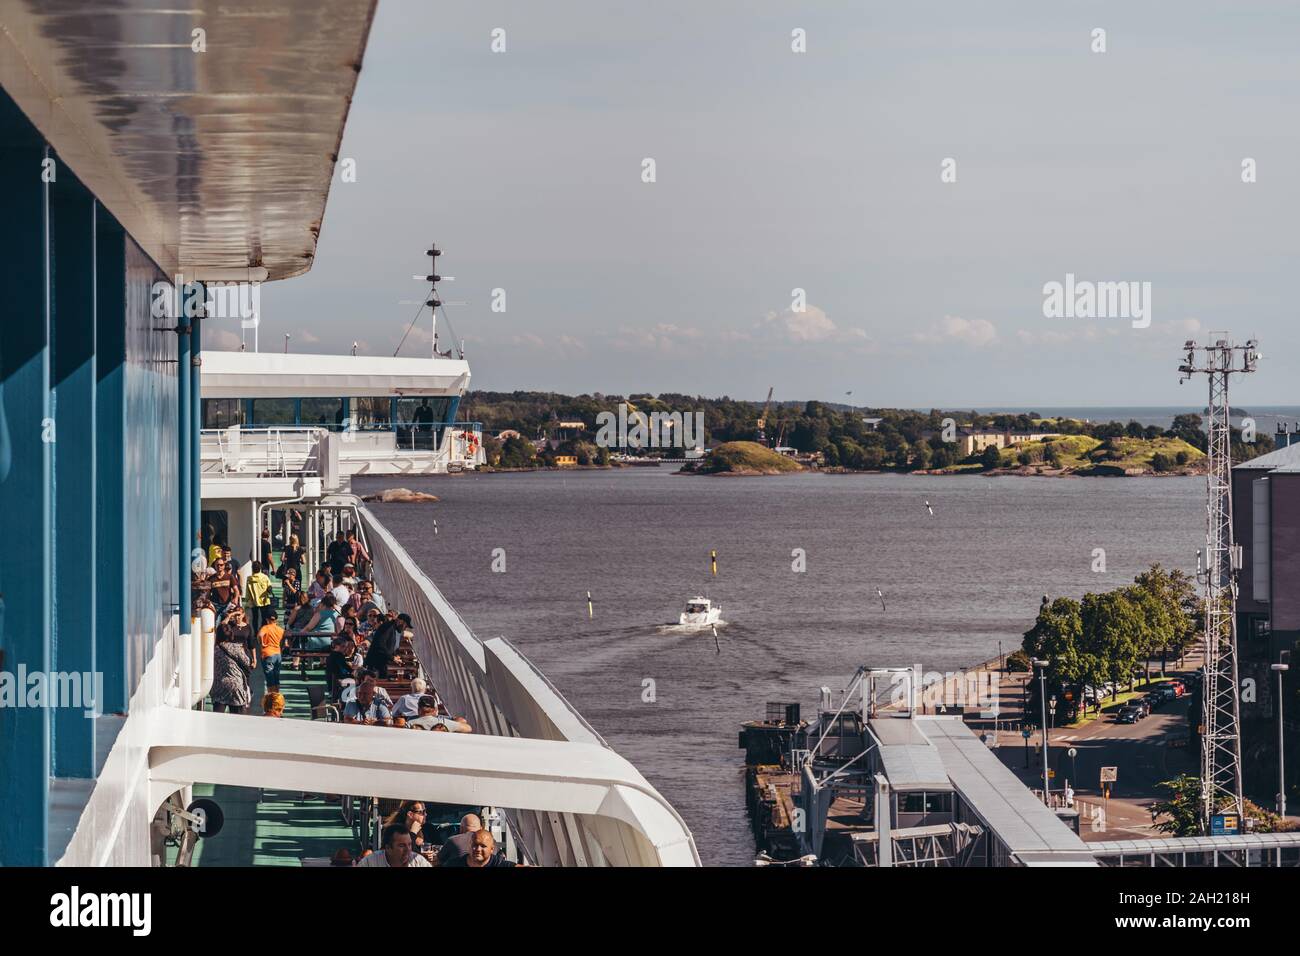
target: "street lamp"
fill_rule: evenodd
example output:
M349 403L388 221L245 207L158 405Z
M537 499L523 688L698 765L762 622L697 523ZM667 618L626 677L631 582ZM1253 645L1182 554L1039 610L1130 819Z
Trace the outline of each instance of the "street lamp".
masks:
M1042 709L1043 753L1043 779L1044 783L1043 798L1045 805L1050 807L1050 787L1048 766L1049 762L1048 753L1050 744L1047 717L1047 702L1045 690L1045 678L1046 670L1050 663L1050 659L1033 659L1032 665L1039 670L1040 688L1040 701Z
M1289 670L1289 665L1284 663L1271 664L1271 669L1278 674L1278 734L1279 752L1278 757L1279 779L1277 798L1277 811L1280 817L1286 817L1286 805L1284 763L1283 706L1283 674Z
M1078 783L1076 758L1077 756L1077 749L1071 746L1068 751L1068 755L1071 760L1071 776L1074 781Z

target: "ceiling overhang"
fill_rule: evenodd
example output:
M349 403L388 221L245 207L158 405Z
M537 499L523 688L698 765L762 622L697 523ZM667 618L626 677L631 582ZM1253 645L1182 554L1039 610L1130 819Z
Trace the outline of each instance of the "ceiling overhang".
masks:
M343 132L377 0L205 0L171 7L146 0L0 0L0 83L54 149L59 159L87 186L160 267L170 274L247 274L274 280L304 273L311 266Z

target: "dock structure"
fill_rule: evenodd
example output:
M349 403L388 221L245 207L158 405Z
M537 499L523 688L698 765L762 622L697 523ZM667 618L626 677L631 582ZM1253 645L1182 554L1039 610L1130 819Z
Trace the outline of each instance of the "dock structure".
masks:
M917 688L921 675L908 669L863 669L854 679L862 682L862 708L848 708L851 686L838 710L832 710L826 689L815 721L789 720L769 705L768 719L744 724L739 740L747 755L748 803L758 849L780 861L812 854L823 864L857 866L1098 866L1095 856L1077 834L1077 813L1050 809L1015 776L959 716L919 714L916 693L908 694L902 705L877 706L875 681L902 673Z

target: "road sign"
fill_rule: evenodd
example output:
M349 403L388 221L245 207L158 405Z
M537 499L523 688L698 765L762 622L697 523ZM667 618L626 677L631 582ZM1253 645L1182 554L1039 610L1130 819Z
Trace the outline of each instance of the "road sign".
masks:
M1032 731L1027 727L1022 730L1022 735L1024 739L1028 740L1032 735Z
M1100 783L1117 782L1117 767L1112 766L1110 767L1102 767L1100 773Z
M1240 818L1236 813L1212 814L1211 821L1211 835L1237 835L1240 831Z
M1056 775L1056 770L1052 769L1048 770L1049 779L1055 779Z

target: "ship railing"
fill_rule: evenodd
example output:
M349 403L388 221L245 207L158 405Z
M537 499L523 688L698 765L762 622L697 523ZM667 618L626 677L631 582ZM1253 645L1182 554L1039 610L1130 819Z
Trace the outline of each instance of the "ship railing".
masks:
M386 528L364 507L357 507L373 563L372 577L389 606L402 609L412 617L413 647L426 676L452 713L466 715L476 733L594 746L616 754L534 665L502 637L482 642ZM687 826L673 808L628 765L637 782L627 816L620 820L610 815L547 813L530 810L504 810L518 843L531 859L544 865L699 865L699 857Z
M200 434L200 452L204 474L282 477L311 476L321 474L322 446L329 434L328 430L320 428L275 427L248 429L238 425L220 429L203 429Z

